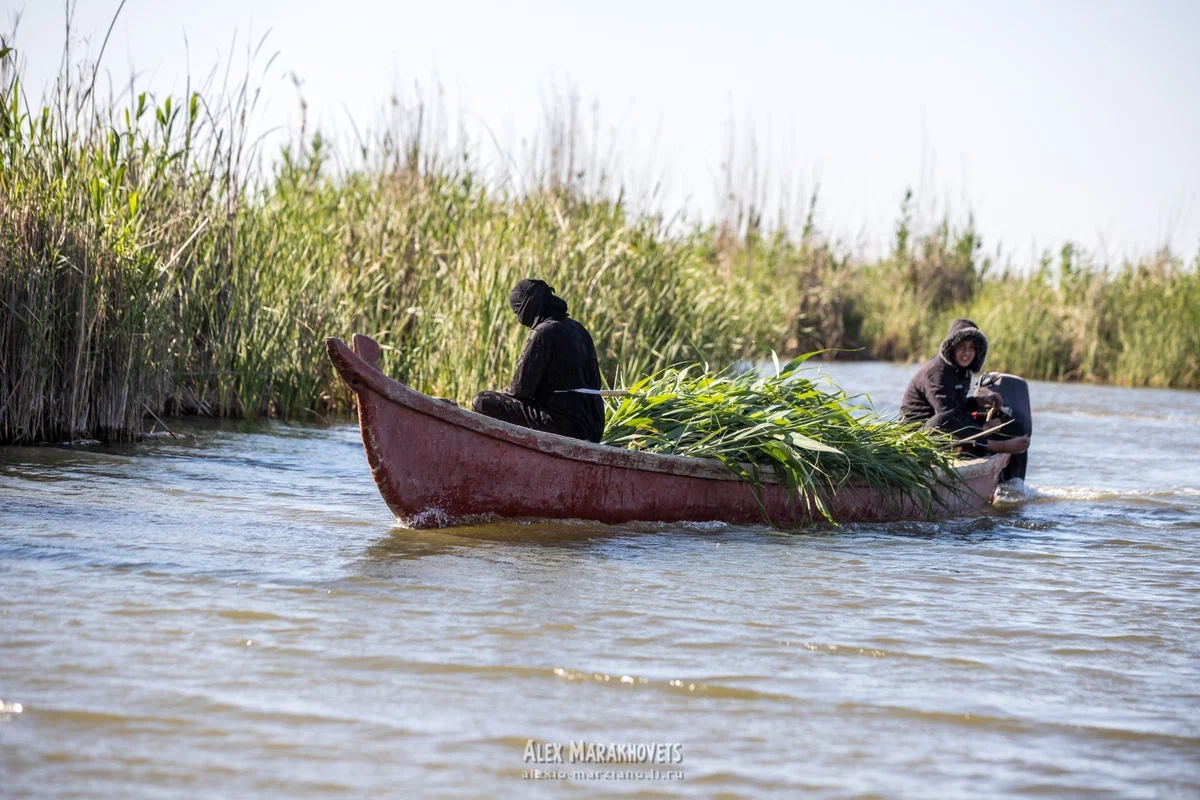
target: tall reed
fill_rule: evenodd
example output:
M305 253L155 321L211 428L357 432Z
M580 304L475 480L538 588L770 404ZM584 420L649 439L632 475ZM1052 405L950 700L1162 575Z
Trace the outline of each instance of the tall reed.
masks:
M993 340L992 366L1036 377L1111 381L1136 385L1200 387L1197 363L1200 283L1195 268L1168 254L1105 272L1074 252L1029 274L995 272L971 222L916 231L906 199L892 254L872 261L823 238L814 219L815 193L801 231L765 225L759 180L749 204L725 197L732 220L684 229L628 207L612 166L584 155L573 98L554 107L520 190L487 179L476 157L450 147L437 107L392 105L385 126L360 138L357 167L337 166L322 135L303 133L278 153L261 153L249 132L259 94L249 73L223 89L190 85L181 96L156 97L136 89L100 96L95 62L64 60L64 70L40 104L28 106L17 44L6 39L0 47L0 443L137 437L146 414L295 415L346 410L351 400L325 359L320 342L326 336L366 331L384 345L384 369L422 390L467 400L477 390L505 384L525 334L506 307L507 291L520 277L545 277L593 332L606 378L641 376L680 361L699 360L718 365L768 352L847 348L884 358L911 359L933 352L948 317L974 315Z
M972 218L959 226L944 218L928 229L915 230L906 197L891 253L879 259L865 259L810 233L798 246L787 242L764 255L761 242L754 245L760 264L747 267L794 278L798 287L791 349L831 349L830 357L860 356L897 360L923 359L934 355L951 319L966 316L978 322L991 341L987 368L1020 374L1030 379L1095 381L1135 386L1200 388L1200 257L1189 264L1168 251L1110 267L1068 244L1054 258L1047 254L1030 269L998 269L993 258L985 254Z
M476 391L506 382L524 334L507 307L507 291L520 277L539 276L551 282L595 335L604 373L645 372L688 357L723 362L754 355L782 339L787 301L709 263L690 235L673 236L659 218L631 214L619 197L589 196L577 185L581 164L558 170L559 150L551 152L545 182L518 193L486 183L470 158L444 158L429 143L423 107L395 115L395 127L375 137L364 168L332 169L327 146L319 134L294 142L262 173L246 128L256 97L248 78L224 95L156 98L132 93L100 103L88 80L94 69L64 72L43 108L26 108L10 51L0 93L0 295L7 317L0 334L0 440L12 442L136 436L145 412L290 415L344 409L350 401L325 359L320 342L325 335L367 331L383 344L385 369L422 390L467 399Z

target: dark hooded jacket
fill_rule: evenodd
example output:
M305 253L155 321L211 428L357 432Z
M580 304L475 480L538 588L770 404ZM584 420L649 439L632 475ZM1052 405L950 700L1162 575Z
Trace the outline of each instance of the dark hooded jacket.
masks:
M582 388L601 389L601 381L596 350L590 334L579 322L569 318L567 305L544 281L526 279L519 282L510 294L510 304L522 324L532 329L519 361L511 384L506 393L536 406L562 424L577 438L598 442L604 430L604 406L601 397L563 390Z
M968 397L973 373L981 371L988 352L988 341L972 320L959 318L952 323L937 355L922 365L907 386L901 405L901 418L908 422L925 422L938 415L938 427L947 432L964 431L971 432L980 430L969 414L978 408L975 399ZM974 341L976 352L975 358L968 368L960 368L954 361L953 353L957 345L968 340Z

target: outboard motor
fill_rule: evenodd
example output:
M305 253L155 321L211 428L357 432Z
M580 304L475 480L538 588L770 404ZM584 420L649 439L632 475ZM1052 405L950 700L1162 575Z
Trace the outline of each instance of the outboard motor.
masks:
M1005 407L1005 411L1014 421L1004 430L1014 436L1032 434L1032 415L1028 383L1022 378L1008 373L983 373L980 379L979 386L987 388L1001 395ZM1012 456L1001 477L1005 481L1018 478L1024 480L1026 472L1028 452Z

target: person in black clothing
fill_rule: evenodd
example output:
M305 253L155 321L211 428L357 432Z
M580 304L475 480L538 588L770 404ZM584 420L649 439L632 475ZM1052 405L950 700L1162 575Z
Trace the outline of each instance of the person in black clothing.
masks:
M569 317L567 304L543 280L523 279L510 292L510 304L521 324L532 329L517 366L511 385L503 392L482 391L473 400L473 410L477 413L525 427L594 442L600 442L604 427L604 405L599 393L591 394L573 391L577 389L600 390L601 380L594 343L585 327Z
M969 396L973 373L981 371L988 349L987 339L972 320L956 319L950 326L947 336L940 346L938 355L923 364L907 386L901 406L901 420L909 422L924 422L926 427L936 429L960 438L966 438L983 433L985 426L996 433L970 441L968 449L975 454L1000 453L1020 454L1028 450L1029 438L1024 431L1015 429L1015 422L999 427L1007 418L995 417L1003 404L998 393L981 388L975 396ZM982 421L991 410L994 424Z

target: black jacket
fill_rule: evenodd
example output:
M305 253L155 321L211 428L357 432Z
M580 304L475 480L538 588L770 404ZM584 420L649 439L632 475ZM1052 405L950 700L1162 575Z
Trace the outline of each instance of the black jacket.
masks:
M604 406L601 397L563 390L580 388L601 389L601 381L594 343L588 331L579 323L565 316L542 321L535 326L526 343L507 393L536 406L564 425L577 438L598 442L604 431Z
M901 405L901 419L908 422L925 422L937 416L937 428L947 432L976 432L980 429L969 415L978 408L974 399L967 396L971 386L972 374L981 371L988 352L988 340L969 319L956 319L951 325L946 338L940 346L938 355L923 364L908 384ZM975 342L976 352L975 360L966 369L958 367L953 360L954 349L960 343L969 339Z
M519 282L510 294L510 304L522 324L532 328L507 393L532 404L547 414L571 436L599 443L604 429L604 405L601 397L566 390L584 388L597 390L602 387L597 355L592 338L584 326L568 317L566 304L544 281L527 279Z

